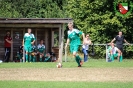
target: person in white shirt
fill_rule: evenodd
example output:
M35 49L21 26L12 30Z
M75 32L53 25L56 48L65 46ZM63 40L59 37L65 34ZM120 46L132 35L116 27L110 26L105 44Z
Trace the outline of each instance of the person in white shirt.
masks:
M113 58L118 57L118 60L121 61L122 61L122 52L116 47L115 47L114 43L109 44L111 45L110 49L109 49L111 56L110 57L113 62L114 60L115 59Z
M90 39L89 34L87 34L83 42L82 50L84 54L84 62L87 62L88 60L88 53L89 45L91 44L91 40Z

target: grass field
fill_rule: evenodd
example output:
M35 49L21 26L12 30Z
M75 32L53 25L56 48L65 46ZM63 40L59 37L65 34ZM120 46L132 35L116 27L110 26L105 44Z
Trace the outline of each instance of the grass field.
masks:
M56 82L50 81L49 82L43 81L0 81L0 88L133 88L133 83L131 82L125 82L127 83L121 82L69 82L55 81Z
M83 67L82 68L78 68L76 63L74 62L63 62L63 68L56 68L56 64L58 63L0 63L0 88L133 88L133 60L125 60L122 62L121 63L116 60L113 62L105 62L105 60L99 59L101 60L96 60L92 59L88 62L84 63Z
M110 68L116 67L114 68L121 67L133 67L133 60L130 59L130 60L127 59L122 62L118 62L116 59L114 62L107 62L103 59L99 59L95 60L96 59L92 59L90 60L83 65L83 68L105 68L112 67ZM43 63L45 62L39 63L41 62L33 63L16 63L13 62L9 63L2 63L0 64L0 68L56 68L56 64L58 63L54 62L56 63L50 63L52 62L48 63ZM63 68L73 68L77 67L77 63L75 62L63 62Z

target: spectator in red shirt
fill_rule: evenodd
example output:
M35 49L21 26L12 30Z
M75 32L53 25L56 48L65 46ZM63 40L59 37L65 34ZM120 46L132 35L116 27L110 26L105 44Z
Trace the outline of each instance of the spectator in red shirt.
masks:
M9 30L6 34L5 38L4 36L5 44L5 53L4 62L9 62L10 55L11 53L11 49L12 39L10 35L10 34Z

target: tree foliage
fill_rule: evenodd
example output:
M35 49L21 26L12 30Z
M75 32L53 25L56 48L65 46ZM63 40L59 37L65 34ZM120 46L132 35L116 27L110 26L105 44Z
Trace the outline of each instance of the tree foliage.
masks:
M115 14L114 9L113 2L117 0L70 0L67 5L67 14L69 14L69 17L73 18L77 26L78 24L78 28L85 32L90 34L92 40L97 43L105 43L110 42L112 38L116 35L117 35L118 31L122 31L124 34L126 38L129 42L132 42L133 35L128 35L132 33L133 33L132 27L133 28L131 24L133 23L132 18L133 20L133 15L131 14L130 16L123 18Z
M1 17L9 17L20 18L18 17L27 18L63 18L64 16L64 12L63 5L65 4L65 0L63 0L63 3L62 0L1 0L0 3L2 5L0 9L0 11L4 14L1 14ZM11 14L8 14L9 13Z
M116 14L114 10L114 3L112 3L118 0L71 0L69 0L67 5L66 8L68 16L74 19L75 24L77 25L79 29L83 31L83 32L87 34L87 33L90 34L91 39L93 42L94 43L109 43L118 33L118 31L122 31L125 36L125 37L127 41L132 43L133 41L133 34L132 36L133 30L133 25L132 27L133 21L133 12L132 10L132 14L126 17L122 17L117 15ZM104 56L105 54L105 47L97 47L96 45L95 50L97 55L98 54L100 56ZM133 51L131 47L126 46L126 47L123 48L126 50L124 50L127 56L132 53L128 51ZM126 2L129 0L119 0L117 1L120 2ZM102 53L101 50L104 50ZM126 52L127 51L129 52Z

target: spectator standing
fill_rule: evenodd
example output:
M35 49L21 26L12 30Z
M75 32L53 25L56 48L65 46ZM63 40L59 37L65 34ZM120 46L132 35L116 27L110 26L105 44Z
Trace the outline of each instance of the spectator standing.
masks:
M11 49L12 39L10 35L10 34L9 30L6 34L5 38L4 36L5 46L4 44L5 48L5 53L4 62L9 62L10 55L11 53Z
M91 44L91 40L90 39L89 34L87 34L83 42L82 50L84 54L84 62L87 62L88 60L88 53L89 45Z
M124 34L123 36L121 31L119 31L118 35L111 41L111 45L115 40L116 42L116 46L121 52L122 54L123 52L123 44L125 41L128 45L131 44L127 42L124 36ZM120 61L121 63L122 59L122 57Z

